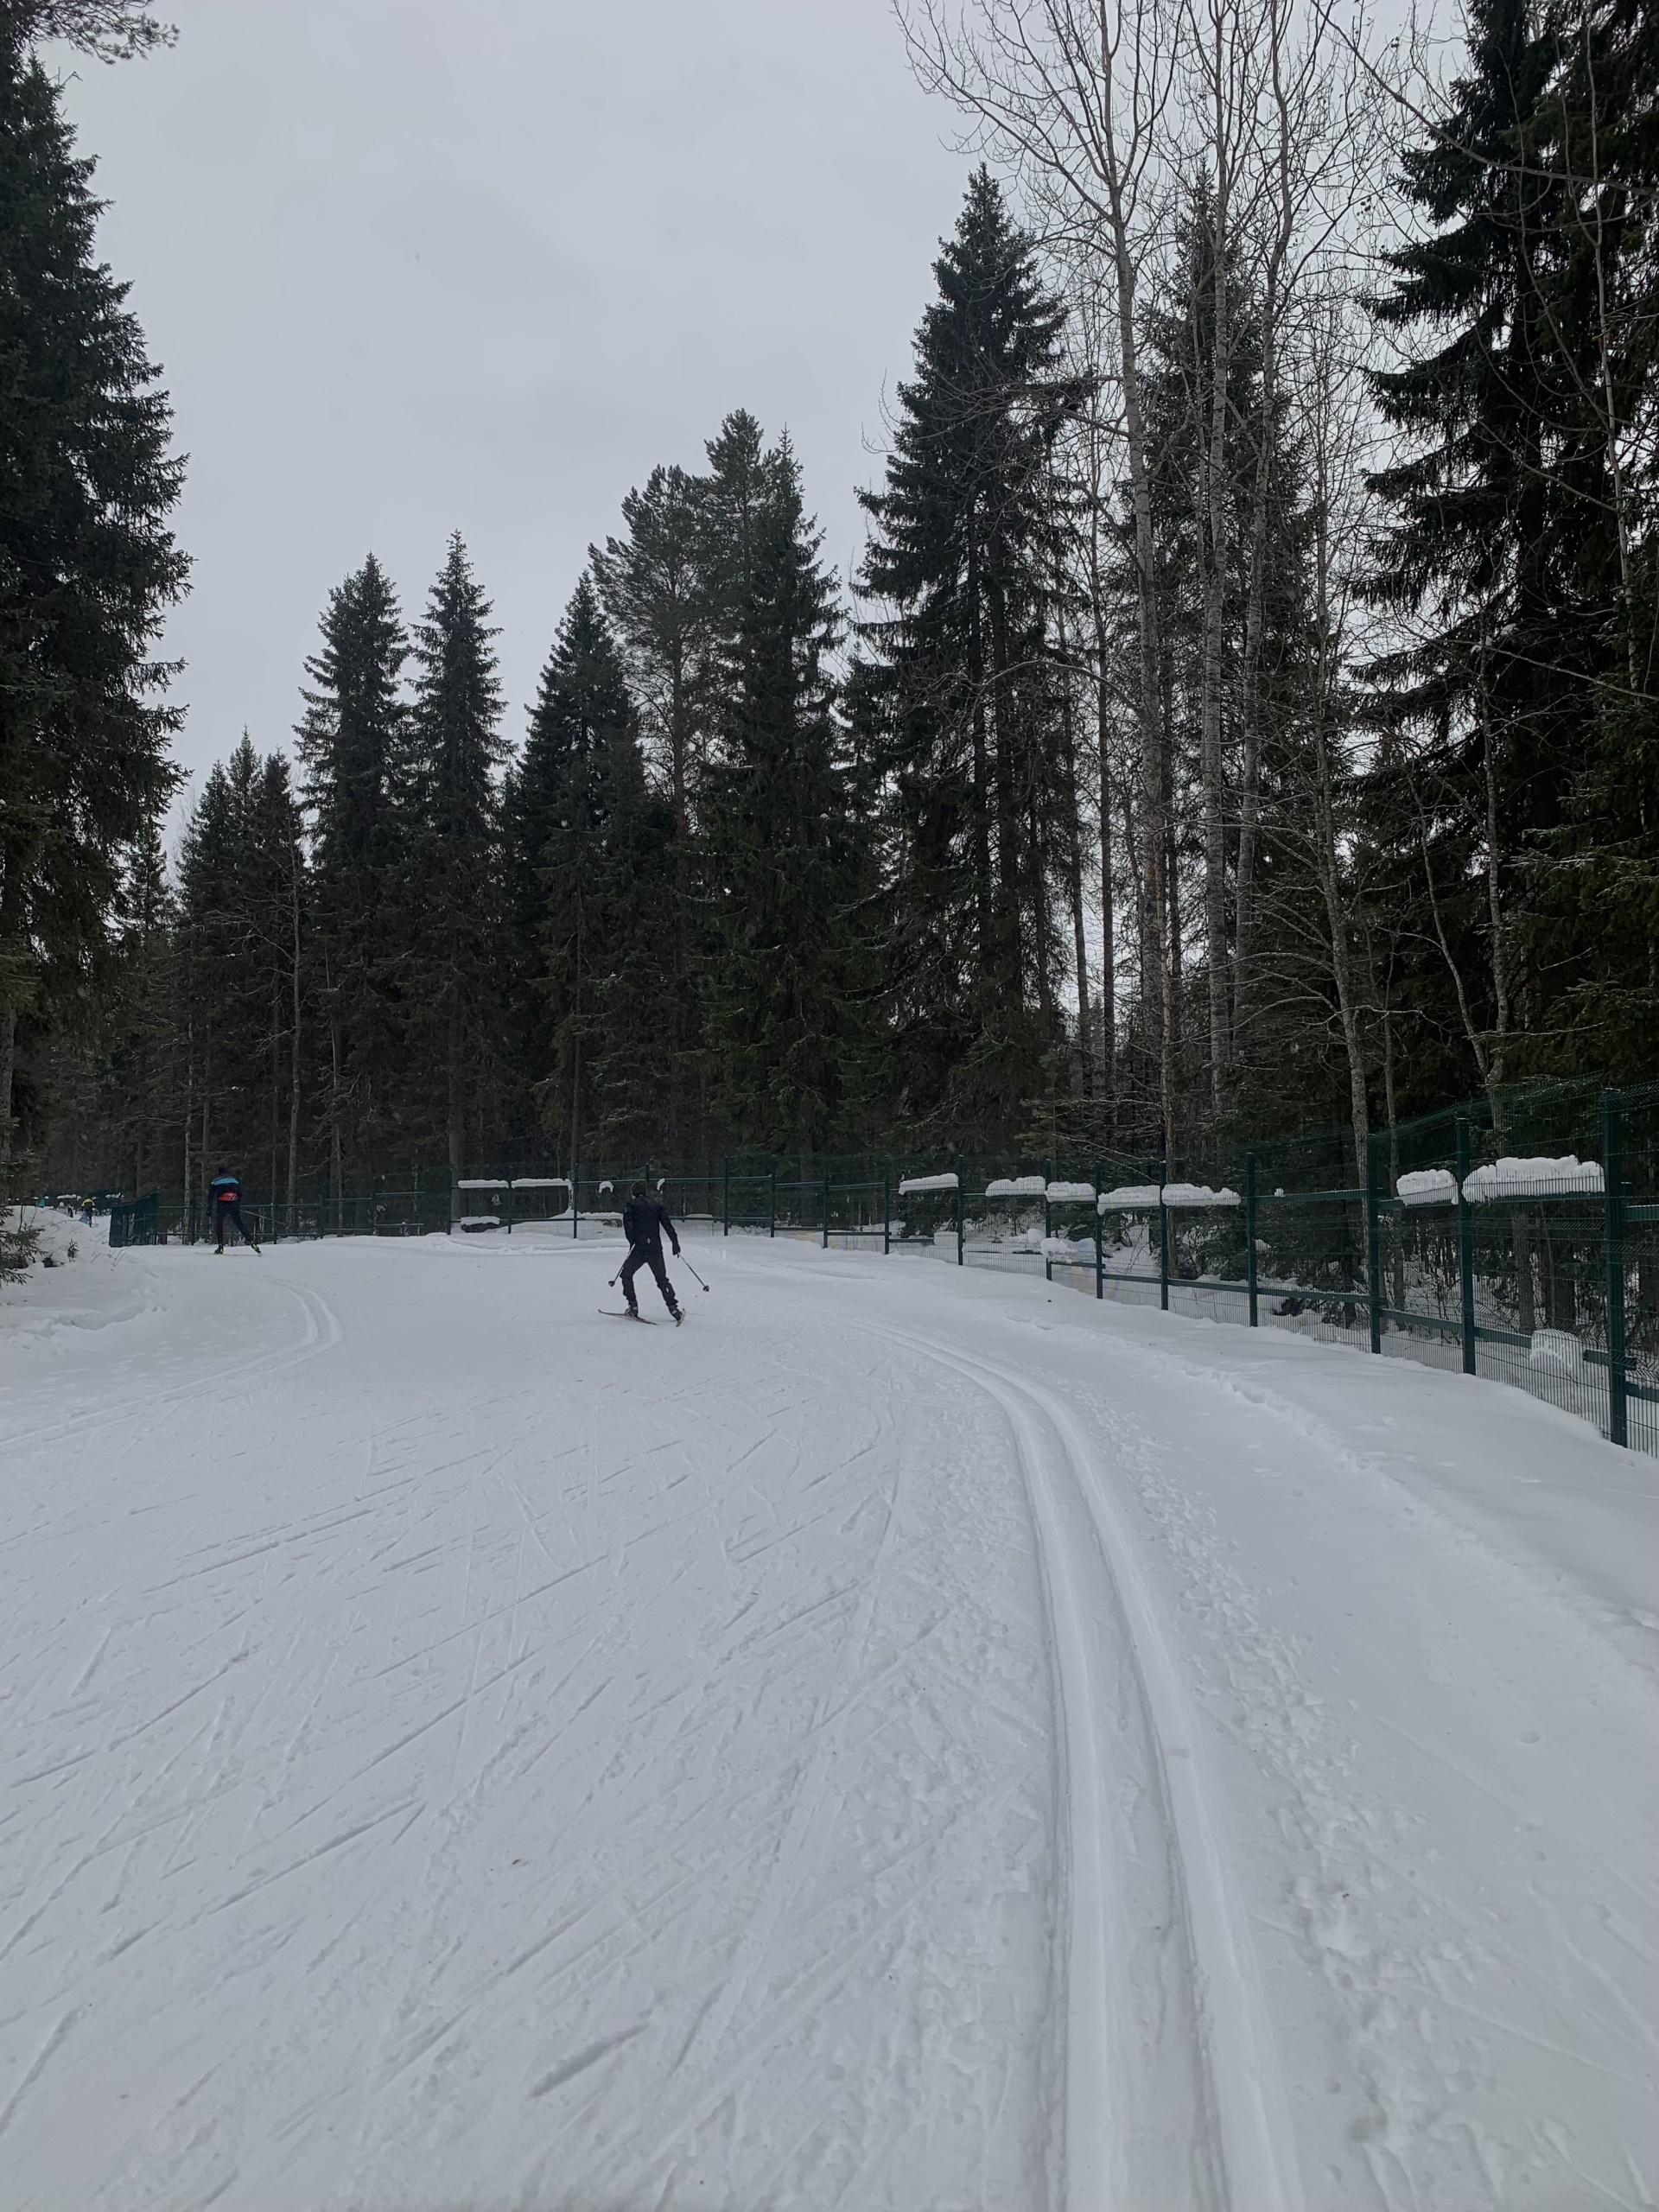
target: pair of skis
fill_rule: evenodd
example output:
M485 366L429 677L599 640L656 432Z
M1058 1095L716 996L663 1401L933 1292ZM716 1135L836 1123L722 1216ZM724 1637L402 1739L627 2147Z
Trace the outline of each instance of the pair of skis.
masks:
M600 1308L599 1313L612 1318L631 1319L654 1326L654 1321L639 1313L637 1309L631 1307L625 1310ZM677 1250L676 1257L683 1262L703 1291L707 1293L710 1287L702 1279L683 1253ZM677 1326L681 1325L684 1318L684 1310L676 1307L671 1314ZM620 1277L612 1279L608 1287L613 1287Z

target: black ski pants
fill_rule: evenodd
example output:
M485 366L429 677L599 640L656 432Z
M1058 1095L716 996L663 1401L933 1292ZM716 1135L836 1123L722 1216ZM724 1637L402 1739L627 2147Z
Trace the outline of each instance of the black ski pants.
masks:
M244 1243L257 1246L257 1239L248 1228L243 1217L238 1202L215 1202L214 1210L217 1248L221 1249L225 1246L227 1226L233 1222Z
M637 1305L633 1278L641 1267L649 1266L671 1313L677 1310L676 1296L667 1274L660 1241L632 1246L620 1271L619 1279L630 1308Z

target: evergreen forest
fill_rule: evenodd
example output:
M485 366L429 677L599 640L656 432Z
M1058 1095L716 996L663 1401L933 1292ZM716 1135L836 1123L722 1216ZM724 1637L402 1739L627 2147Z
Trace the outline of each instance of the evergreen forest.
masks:
M734 404L696 457L664 461L622 498L548 625L534 699L503 696L488 579L435 517L431 581L399 584L371 550L329 590L296 682L295 730L234 736L174 830L175 708L156 640L189 576L170 522L182 479L168 408L123 285L99 257L94 181L36 46L50 35L109 56L156 42L158 28L118 0L0 0L0 1171L22 1189L199 1187L222 1158L276 1198L423 1164L934 1151L1146 1152L1340 1125L1353 1141L1446 1101L1552 1073L1651 1077L1659 1047L1659 8L1653 0L1471 0L1449 51L1379 41L1290 0L977 0L906 10L910 62L977 149L955 226L918 277L914 346L862 497L868 542L853 575L831 569L789 435Z

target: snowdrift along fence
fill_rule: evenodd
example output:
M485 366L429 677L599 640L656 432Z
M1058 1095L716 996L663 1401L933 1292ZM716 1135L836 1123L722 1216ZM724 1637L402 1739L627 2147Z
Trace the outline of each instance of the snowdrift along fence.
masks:
M297 1192L245 1196L243 1211L261 1237L613 1231L629 1182L642 1175L677 1217L723 1234L759 1234L1043 1274L1095 1295L1255 1326L1268 1325L1513 1383L1593 1421L1612 1441L1659 1454L1659 1083L1618 1093L1586 1082L1518 1087L1374 1133L1361 1158L1348 1129L1220 1145L1166 1159L1107 1153L1092 1159L734 1155L717 1160L606 1162L566 1169L534 1158L379 1175L347 1189L307 1182ZM197 1240L209 1229L201 1195L153 1192L111 1209L111 1243Z

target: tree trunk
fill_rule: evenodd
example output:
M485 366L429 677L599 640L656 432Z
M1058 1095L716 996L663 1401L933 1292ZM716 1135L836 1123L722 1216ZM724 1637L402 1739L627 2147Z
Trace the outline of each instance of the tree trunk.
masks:
M1505 1048L1510 1023L1510 994L1499 874L1497 770L1490 721L1485 711L1484 654L1483 650L1481 683L1482 709L1482 747L1485 788L1487 829L1485 871L1491 935L1491 963L1494 996L1496 1036L1490 1059L1489 1087L1503 1084L1505 1072Z
M1227 221L1230 181L1223 107L1221 35L1217 20L1215 69L1217 189L1213 238L1211 320L1209 375L1210 421L1205 429L1199 539L1204 559L1201 748L1204 821L1205 900L1211 1105L1219 1115L1228 1098L1230 986L1227 936L1224 769L1222 732L1222 669L1228 532L1226 431L1230 378L1230 340L1227 296Z
M1077 1010L1077 1063L1084 1096L1092 1095L1092 1046L1084 895L1083 830L1080 790L1077 760L1077 707L1069 659L1064 608L1057 582L1057 636L1065 686L1062 710L1064 792L1066 812L1068 896L1072 929L1074 968ZM1039 844L1033 855L1038 871L1038 891L1041 894L1041 859Z
M16 1010L12 1007L0 1007L0 1204L10 1196L5 1184L12 1156L12 1096L16 1060Z
M1149 922L1148 939L1160 949L1153 966L1158 1029L1160 1116L1166 1154L1172 1145L1176 1081L1176 1012L1169 974L1161 950L1167 901L1165 723L1162 711L1161 664L1149 467L1139 385L1135 274L1127 223L1119 207L1114 207L1112 226L1119 323L1124 435L1129 466L1136 570L1140 687L1141 776L1146 903Z
M1327 714L1331 697L1329 594L1330 549L1323 483L1319 486L1319 518L1316 525L1316 597L1319 640L1317 687L1313 705L1316 859L1325 902L1332 951L1332 970L1348 1067L1351 1114L1358 1183L1366 1183L1368 1168L1369 1109L1363 1042L1353 990L1347 919L1342 899Z
M291 986L292 992L286 1205L288 1234L294 1235L297 1198L297 1169L301 1116L302 1005L301 908L299 897L300 861L297 846L293 851L290 863Z

